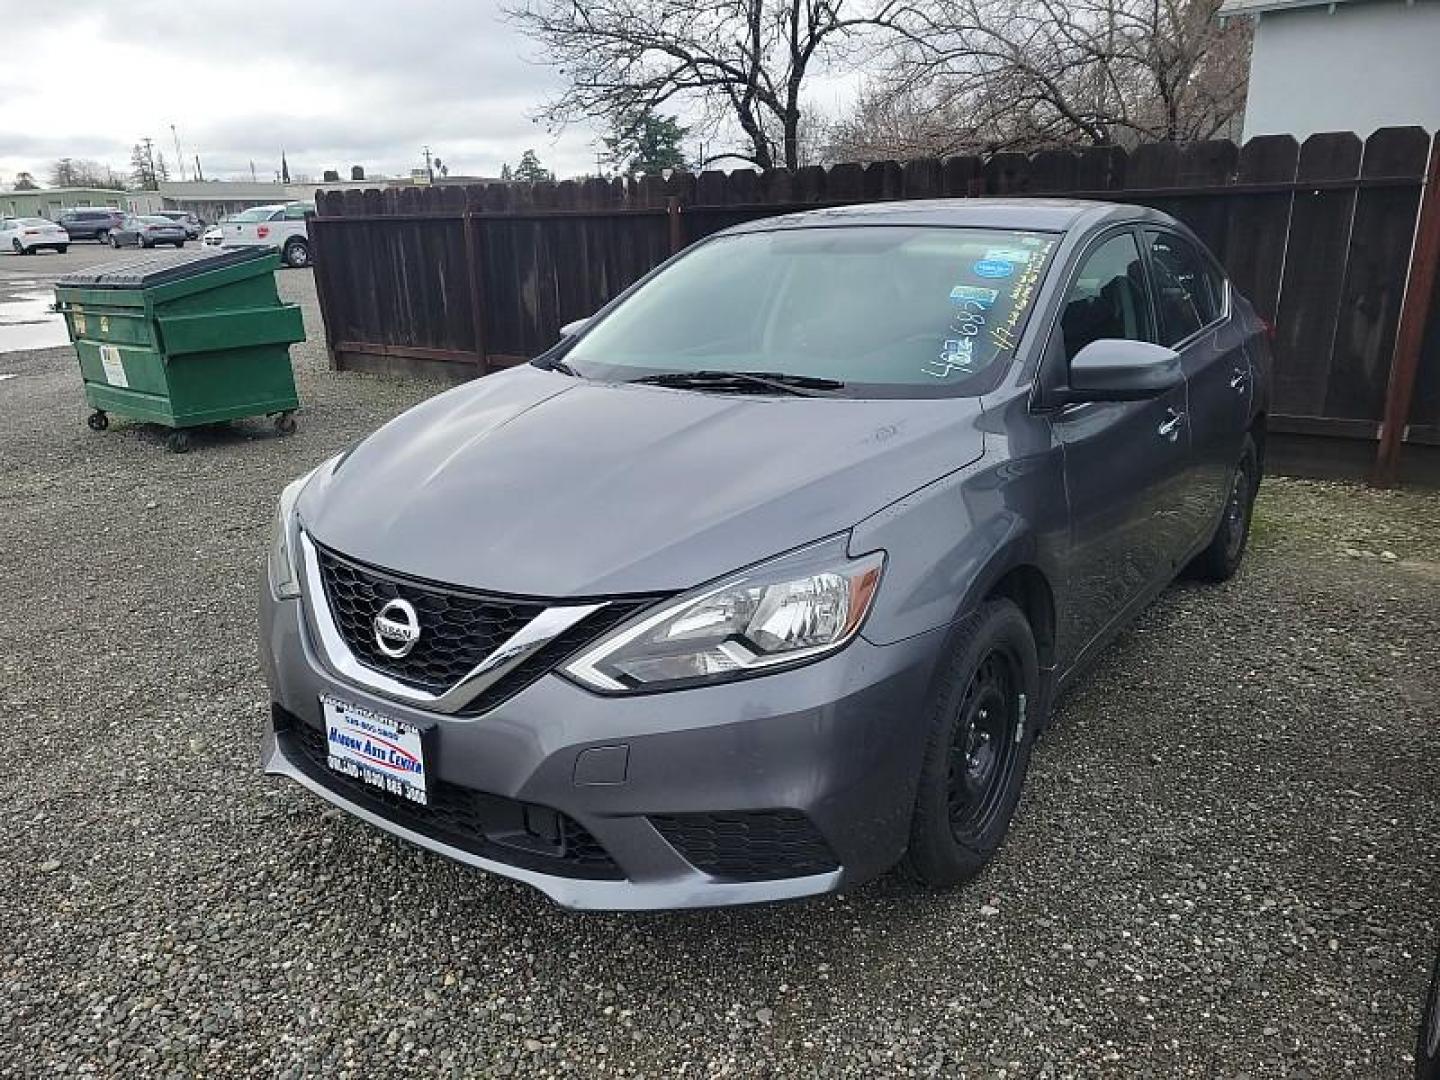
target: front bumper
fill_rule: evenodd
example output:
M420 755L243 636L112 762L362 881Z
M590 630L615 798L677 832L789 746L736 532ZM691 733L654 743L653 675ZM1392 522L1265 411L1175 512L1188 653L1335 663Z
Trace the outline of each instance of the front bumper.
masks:
M701 907L782 900L830 892L886 871L904 852L924 742L925 702L943 631L880 648L859 637L835 656L791 671L700 689L619 697L598 696L551 672L482 716L441 716L381 697L328 671L314 649L301 601L275 601L262 583L261 644L274 715L263 740L261 759L265 772L286 777L371 824L451 859L533 885L562 906L579 909L632 910ZM333 696L428 730L427 774L449 791L473 800L497 826L473 843L426 811L392 805L376 793L324 768L313 747L323 740L322 695ZM820 837L829 863L802 857L798 875L782 869L772 877L697 869L695 849L674 841L674 822L712 821L731 853L752 821L799 823ZM512 823L553 813L603 849L603 870L534 854ZM784 860L785 838L757 834L764 867Z

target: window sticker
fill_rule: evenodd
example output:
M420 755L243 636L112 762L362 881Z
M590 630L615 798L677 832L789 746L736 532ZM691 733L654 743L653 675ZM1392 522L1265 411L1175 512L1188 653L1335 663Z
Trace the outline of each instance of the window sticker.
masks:
M981 259L973 265L973 272L981 277L991 279L1000 279L1007 278L1013 275L1015 271L1015 265L1011 262L995 259Z
M950 297L951 303L957 306L980 305L982 310L994 304L999 295L999 290L974 286L960 285L951 290Z
M1031 254L1028 250L1009 248L992 248L987 251L985 257L986 261L993 260L1023 265L1029 262Z

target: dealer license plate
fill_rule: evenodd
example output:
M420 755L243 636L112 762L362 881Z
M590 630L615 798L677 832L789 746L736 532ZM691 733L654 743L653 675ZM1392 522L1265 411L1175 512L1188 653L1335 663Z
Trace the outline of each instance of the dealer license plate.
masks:
M421 805L428 805L422 731L417 727L329 697L322 697L328 754L327 763L331 769Z

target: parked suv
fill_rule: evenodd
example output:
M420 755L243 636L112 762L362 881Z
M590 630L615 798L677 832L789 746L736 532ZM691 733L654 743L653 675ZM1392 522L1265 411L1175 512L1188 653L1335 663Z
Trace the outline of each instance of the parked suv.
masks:
M272 712L262 764L370 823L438 853L529 883L572 908L667 908L777 900L833 891L902 864L920 882L945 887L971 879L997 851L1016 807L1033 745L1059 692L1183 569L1209 581L1229 578L1242 560L1263 459L1270 362L1265 325L1192 233L1156 210L1085 202L969 199L828 209L745 224L698 243L633 286L532 363L434 396L289 486L281 496L262 597L261 632Z
M126 215L120 210L113 208L73 208L62 212L57 222L66 232L71 240L92 239L103 243L108 241L110 230L121 225Z
M190 211L162 209L154 212L154 216L164 217L180 225L184 228L187 239L200 239L203 228L203 224L197 215Z

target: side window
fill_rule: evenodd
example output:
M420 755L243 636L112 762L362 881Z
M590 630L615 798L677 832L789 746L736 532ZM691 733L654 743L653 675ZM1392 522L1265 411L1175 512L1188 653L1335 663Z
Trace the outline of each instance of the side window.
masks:
M1161 328L1161 344L1173 345L1217 319L1223 307L1223 283L1207 260L1191 242L1173 233L1147 231Z
M286 214L285 210L281 209L271 213L268 219L270 221L276 221L285 219Z
M285 220L304 220L305 215L308 207L301 205L286 207L284 214Z
M1149 304L1140 252L1133 234L1125 231L1108 239L1086 257L1069 288L1060 322L1067 363L1085 346L1099 339L1153 340Z

